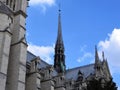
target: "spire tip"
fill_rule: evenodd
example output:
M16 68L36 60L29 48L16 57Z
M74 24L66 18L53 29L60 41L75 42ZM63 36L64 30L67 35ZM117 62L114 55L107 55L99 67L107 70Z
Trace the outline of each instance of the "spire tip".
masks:
M104 51L102 51L102 55L104 61L105 60Z
M59 10L58 10L60 14L61 10L61 3L59 3Z

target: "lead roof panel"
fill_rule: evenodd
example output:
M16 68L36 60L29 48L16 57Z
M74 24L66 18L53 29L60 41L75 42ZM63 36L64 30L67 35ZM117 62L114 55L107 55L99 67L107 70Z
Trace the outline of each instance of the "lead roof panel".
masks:
M91 74L95 73L94 72L94 64L90 64L90 65L83 66L71 69L67 70L65 74L66 79L71 79L76 80L77 79L79 70L83 73L84 78L85 78Z

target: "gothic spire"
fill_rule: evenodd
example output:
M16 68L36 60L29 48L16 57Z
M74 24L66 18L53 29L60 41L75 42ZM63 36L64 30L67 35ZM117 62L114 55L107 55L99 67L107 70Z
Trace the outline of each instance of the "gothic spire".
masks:
M97 46L95 46L95 62L98 62L99 61L99 57L98 53Z
M65 68L66 68L65 64L65 60L64 49L64 45L62 36L62 32L61 19L61 11L59 8L58 22L58 33L55 47L55 52L54 63L54 67L58 73L62 73L65 72Z
M63 49L64 47L62 35L62 31L61 20L61 10L59 9L58 24L58 33L57 38L56 45L60 45Z
M95 46L95 68L98 69L96 68L100 67L100 61L98 53L97 46Z
M104 51L102 51L102 56L104 62L105 60L105 58Z

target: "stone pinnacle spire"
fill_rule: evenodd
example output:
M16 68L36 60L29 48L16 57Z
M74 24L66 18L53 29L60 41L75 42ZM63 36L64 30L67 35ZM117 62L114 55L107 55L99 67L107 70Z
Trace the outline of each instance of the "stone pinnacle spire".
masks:
M100 61L98 53L97 46L95 46L95 68L98 69L96 68L100 67Z
M99 57L97 49L97 46L95 46L95 62L98 62L99 61Z

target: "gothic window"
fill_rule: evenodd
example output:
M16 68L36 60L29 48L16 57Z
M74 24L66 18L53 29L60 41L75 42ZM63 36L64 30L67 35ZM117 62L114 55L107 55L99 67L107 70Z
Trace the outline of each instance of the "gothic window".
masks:
M51 73L50 69L49 71L49 75Z
M6 5L7 5L13 10L15 10L16 4L16 0L6 0Z
M63 79L61 76L60 78L61 82Z
M6 0L6 5L8 5L8 0Z
M13 5L13 10L15 10L15 8L16 0L14 0Z
M71 81L70 83L70 87L72 85Z
M100 70L100 66L97 66L97 70Z
M11 0L10 1L10 9L12 6L13 1Z
M58 57L56 57L56 63L58 63Z

